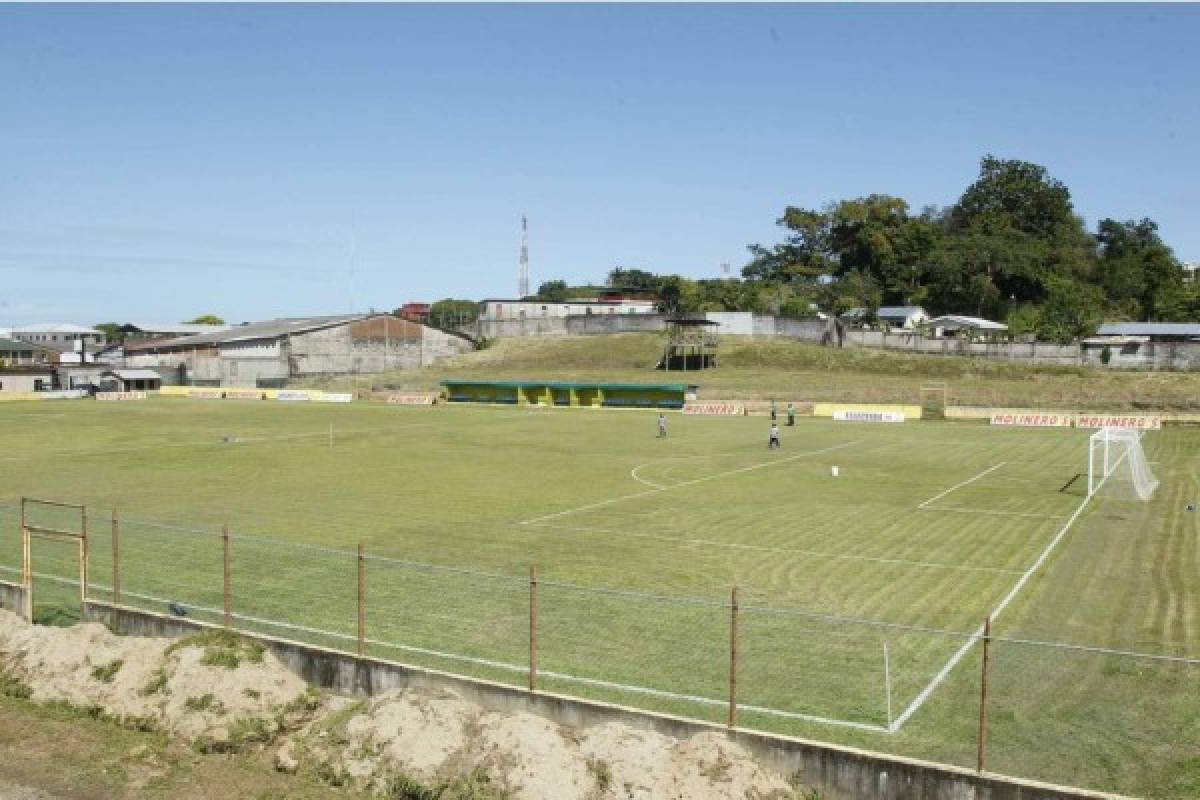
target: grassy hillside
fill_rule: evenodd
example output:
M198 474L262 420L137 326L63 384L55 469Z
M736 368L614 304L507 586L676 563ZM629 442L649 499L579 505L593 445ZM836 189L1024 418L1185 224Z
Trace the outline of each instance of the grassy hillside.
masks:
M1129 372L1083 367L1031 366L1026 364L856 348L836 349L792 341L725 337L721 345L721 367L699 373L665 373L655 369L663 341L657 334L623 334L602 336L500 339L489 348L416 372L398 372L359 378L359 386L434 390L442 378L457 377L624 381L674 380L699 384L702 398L757 400L775 398L876 402L918 402L921 387L937 380L947 384L948 403L971 405L1086 408L1102 410L1200 408L1200 375L1174 372ZM315 383L320 386L345 388L354 385L354 379L334 379Z

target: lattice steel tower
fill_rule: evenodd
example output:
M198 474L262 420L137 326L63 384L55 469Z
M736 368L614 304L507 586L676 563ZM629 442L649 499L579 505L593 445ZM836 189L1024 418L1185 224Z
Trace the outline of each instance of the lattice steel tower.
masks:
M523 298L529 295L529 276L528 253L527 220L523 213L521 223L521 238L519 268L519 280L518 297Z

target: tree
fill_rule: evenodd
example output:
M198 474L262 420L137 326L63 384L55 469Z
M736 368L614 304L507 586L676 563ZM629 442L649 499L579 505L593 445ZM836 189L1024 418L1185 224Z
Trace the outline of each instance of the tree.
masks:
M770 248L755 243L747 248L754 258L742 269L742 276L749 281L785 284L816 284L822 275L830 274L835 266L830 256L830 217L827 213L789 206L776 223L790 232L783 242Z
M112 322L98 324L93 326L97 330L101 331L106 335L106 340L110 343L118 343L123 341L125 337L121 324Z
M197 317L185 323L186 324L215 325L224 325L225 321L221 318L213 314L206 314Z
M1104 295L1100 288L1068 277L1052 276L1047 280L1047 290L1045 302L1042 307L1042 319L1038 333L1043 338L1063 343L1067 343L1094 332L1103 315Z
M439 327L446 328L460 327L474 323L479 313L479 304L475 301L463 299L445 298L431 304L429 318L429 324Z
M1050 277L1085 279L1092 269L1091 240L1080 218L1075 214L1066 185L1050 177L1044 167L1024 161L999 159L989 155L982 159L979 178L966 189L947 215L946 251L939 255L944 279L947 258L963 258L957 287L940 286L943 298L947 289L969 294L984 284L973 276L983 273L1000 298L1012 303L1044 301ZM1003 311L996 302L991 313Z
M651 272L634 268L626 268L618 266L609 272L607 279L607 285L612 288L623 288L641 291L657 291L660 280L658 276Z
M1100 221L1097 227L1098 260L1098 282L1104 289L1113 310L1119 315L1146 321L1180 318L1187 314L1183 270L1170 248L1159 237L1157 224L1149 219L1121 222L1107 218Z
M569 288L565 281L561 280L553 280L544 282L539 286L535 297L539 300L543 300L549 302L562 302L568 299L570 292Z

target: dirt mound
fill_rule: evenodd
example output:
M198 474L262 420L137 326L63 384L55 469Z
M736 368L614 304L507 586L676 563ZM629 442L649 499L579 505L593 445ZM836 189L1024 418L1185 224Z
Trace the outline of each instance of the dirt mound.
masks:
M88 622L67 629L29 625L16 615L0 610L0 670L27 688L34 702L64 702L73 706L97 710L115 719L159 729L193 740L201 739L219 749L233 737L262 737L285 707L304 695L307 686L260 646L219 630L175 641L135 636L117 636L102 625Z
M62 702L96 711L123 722L164 730L215 752L280 742L275 761L281 770L310 772L334 785L373 787L389 796L508 797L530 800L676 800L680 798L789 798L797 796L784 778L761 767L749 753L716 731L681 740L612 722L576 731L529 713L491 713L451 690L397 689L367 700L318 695L259 644L218 629L175 641L116 635L94 622L65 629L29 625L11 613L0 611L0 688L38 702Z
M305 769L334 778L335 782L353 781L385 790L400 781L416 781L426 786L440 786L482 774L497 795L532 800L597 800L616 798L639 800L676 800L680 798L789 798L797 795L784 777L764 770L745 750L718 733L702 733L683 741L612 722L578 732L524 712L502 714L486 711L451 690L393 690L370 700L343 704L284 744L277 759L283 769Z

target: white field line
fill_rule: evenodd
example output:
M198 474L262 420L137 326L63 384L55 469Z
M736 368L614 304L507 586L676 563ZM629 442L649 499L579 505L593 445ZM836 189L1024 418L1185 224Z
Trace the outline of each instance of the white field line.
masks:
M216 438L183 442L169 442L120 448L100 447L80 449L46 450L20 456L12 456L0 457L0 461L23 461L40 456L72 456L105 455L146 451L155 451L168 448L207 447L229 447L234 445L259 443L329 436L328 429L317 432L273 435L265 436L236 436L228 442ZM340 435L377 434L384 435L400 429L441 426L447 423L413 423L394 426L382 429L372 429L334 430L335 438Z
M1005 465L1006 462L1001 462L982 471L976 475L966 480L954 485L934 496L924 501L917 506L917 509L922 510L926 509L929 505L946 496L958 489L964 487L981 479L987 475Z
M994 622L1022 589L1038 569L1042 566L1082 513L1095 493L1094 491L1082 500L1054 537L1042 551L1037 559L1025 572L991 612L990 617ZM889 727L889 732L896 733L914 713L918 710L975 643L983 636L985 625L981 624L967 640L951 657L928 684L921 691L901 714ZM1096 492L1114 471L1120 460L1113 467L1113 471L1104 477L1096 488ZM1127 449L1121 458L1125 458L1129 452Z
M642 478L638 475L639 470L658 462L656 461L651 461L634 467L630 472L630 476L636 481L656 489L663 489L667 488L666 486L652 482Z
M566 525L558 523L530 523L532 527L581 532L609 533L614 535L648 539L681 545L696 545L787 554L794 554L821 559L858 561L936 569L986 572L1017 575L1021 574L1021 570L991 567L960 565L912 560L839 554L795 548L719 541L701 538L688 538L614 529Z
M949 512L1001 516L1005 516L1044 519L1059 519L1060 515L985 509L981 509L958 507L928 507L918 506L918 510L932 512Z
M572 514L693 485L751 471L787 463L805 457L830 452L859 444L861 440L855 440L824 448L801 452L791 456L738 468L662 487L620 496L521 521L516 524L530 525Z

